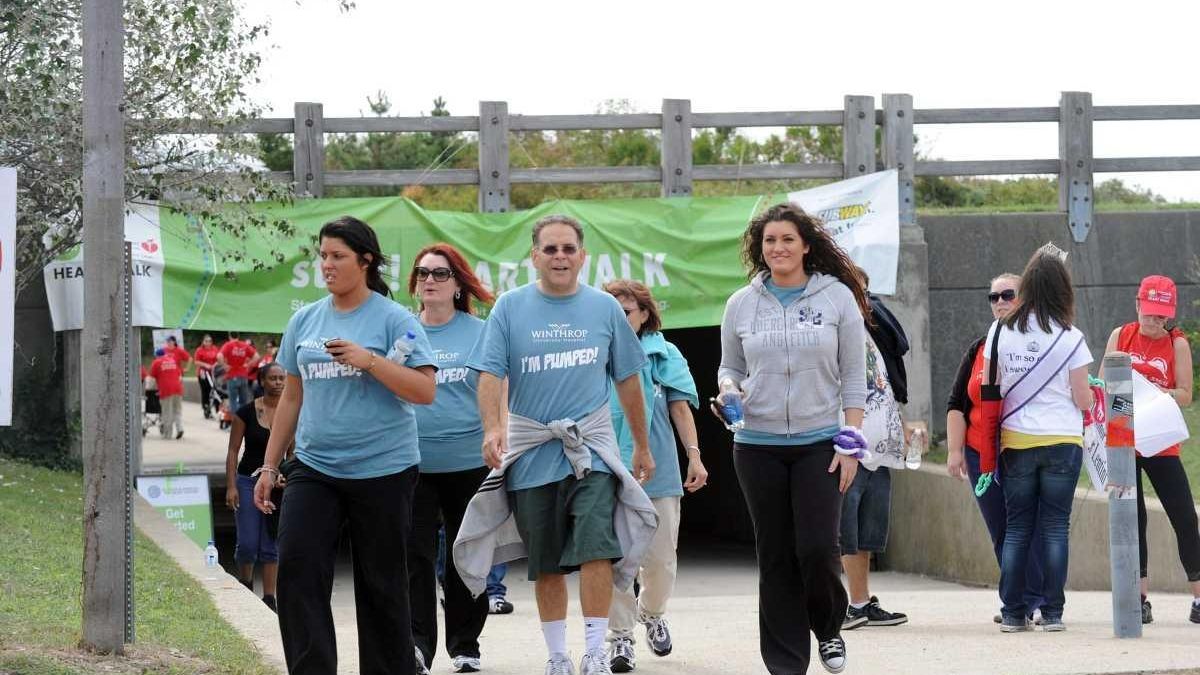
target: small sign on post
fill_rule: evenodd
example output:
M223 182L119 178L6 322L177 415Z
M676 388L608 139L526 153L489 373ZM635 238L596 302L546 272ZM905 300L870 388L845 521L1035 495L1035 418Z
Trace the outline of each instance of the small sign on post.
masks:
M143 476L137 477L137 490L145 499L181 532L194 542L202 551L213 536L210 496L207 474L191 475Z
M1139 547L1137 517L1133 385L1133 377L1130 355L1114 351L1104 357L1105 393L1107 399L1106 432L1108 461L1109 511L1109 535L1114 635L1119 638L1141 637L1142 631L1139 580Z

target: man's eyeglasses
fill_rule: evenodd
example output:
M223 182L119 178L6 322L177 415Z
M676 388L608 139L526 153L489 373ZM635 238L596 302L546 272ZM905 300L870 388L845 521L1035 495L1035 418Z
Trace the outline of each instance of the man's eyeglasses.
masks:
M990 292L987 297L991 304L995 304L1002 300L1009 302L1013 301L1016 297L1016 291L1012 289L1006 289L1000 292Z
M557 255L561 251L565 255L570 256L577 253L579 249L575 244L565 244L560 247L559 245L549 244L542 247L541 251L544 255L551 256Z
M431 270L424 267L416 267L414 271L418 280L423 281L432 276L435 281L440 282L446 281L453 276L453 272L450 268L442 267L435 268Z

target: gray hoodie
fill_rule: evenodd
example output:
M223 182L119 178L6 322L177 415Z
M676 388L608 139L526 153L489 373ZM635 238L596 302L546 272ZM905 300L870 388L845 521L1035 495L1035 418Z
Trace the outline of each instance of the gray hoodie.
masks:
M729 377L738 382L744 394L746 430L779 434L800 434L839 425L839 411L845 408L864 408L866 397L865 363L866 332L863 317L850 289L832 276L818 273L812 275L802 295L786 307L764 286L765 271L728 299L721 325L722 356L717 382Z

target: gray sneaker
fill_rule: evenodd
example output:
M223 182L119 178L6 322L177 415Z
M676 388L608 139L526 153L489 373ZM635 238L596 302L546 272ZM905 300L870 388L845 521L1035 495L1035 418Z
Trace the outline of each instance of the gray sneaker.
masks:
M613 673L623 673L634 672L636 665L633 644L633 640L630 636L621 635L611 639L608 654L609 663Z
M647 641L652 651L656 656L663 657L669 655L673 648L670 632L666 621L661 617L654 617L641 613L638 621L645 626Z
M1004 617L1000 628L1002 632L1007 633L1024 632L1032 630L1032 623L1028 618L1024 617L1016 618Z
M613 672L610 667L607 653L603 650L592 652L588 652L583 655L580 665L580 675L612 675Z
M468 673L479 672L481 669L481 662L479 657L464 655L459 655L452 658L452 665L455 673Z
M545 668L544 675L576 675L576 673L569 654L562 655L552 655L548 661Z
M430 675L430 672L425 664L424 657L419 647L415 647L415 660L416 666L415 671L416 675Z

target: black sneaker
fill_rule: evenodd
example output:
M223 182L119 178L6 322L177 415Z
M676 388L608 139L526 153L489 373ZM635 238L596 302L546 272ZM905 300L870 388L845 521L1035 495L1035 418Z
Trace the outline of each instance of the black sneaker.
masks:
M845 644L842 638L839 636L818 642L818 651L822 665L830 673L840 673L845 670L847 658Z
M1200 605L1193 601L1191 605L1191 609L1189 619L1193 623L1200 624Z
M488 607L489 614L509 614L514 611L514 607L512 603L506 600L505 596L493 596L489 598Z
M278 613L277 606L276 598L272 595L264 595L262 599L264 603L274 612Z
M626 673L633 672L636 667L636 663L633 645L633 638L621 635L611 640L608 655L610 666L613 673Z
M1153 623L1152 605L1148 600L1143 597L1141 605L1141 620L1142 624L1148 624ZM1193 617L1197 616L1193 606Z
M868 619L866 626L894 626L903 624L909 621L906 614L889 612L882 609L876 596L871 596L869 603L862 609Z
M847 605L846 613L841 626L842 630L852 630L868 624L869 618L866 611L869 604L860 609L857 609L851 605Z

